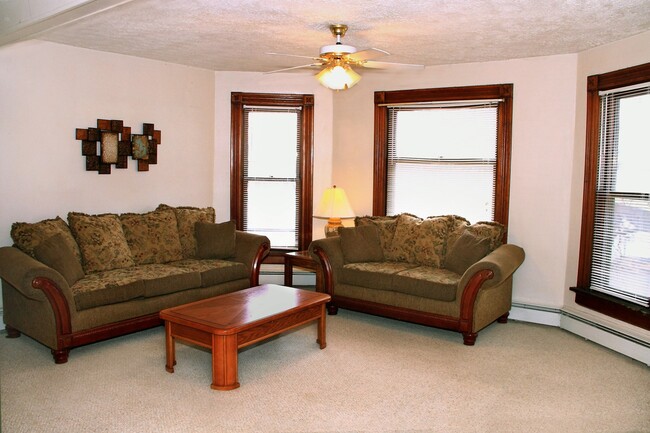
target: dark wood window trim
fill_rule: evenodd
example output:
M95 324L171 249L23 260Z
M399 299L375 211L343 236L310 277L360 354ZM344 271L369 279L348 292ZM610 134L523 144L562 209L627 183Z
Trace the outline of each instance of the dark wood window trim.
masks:
M243 212L244 208L243 195L243 133L244 105L279 107L302 107L300 125L302 129L301 137L302 157L300 165L301 184L299 202L299 223L298 246L299 250L307 249L312 239L313 177L313 148L314 96L310 94L272 94L232 92L231 97L231 168L230 185L231 193L230 198L231 219L235 220L239 230L243 229ZM282 255L281 251L272 251L270 261L282 263L277 257Z
M650 331L650 313L649 309L590 289L591 282L590 278L592 263L592 252L593 240L599 146L600 112L600 91L609 90L642 83L650 81L650 63L602 74L589 76L587 80L587 109L586 132L585 172L583 195L583 204L579 261L578 268L577 285L569 289L575 292L575 302L579 305Z
M388 107L383 104L399 104L436 101L446 101L502 99L498 109L497 144L497 158L494 220L507 226L508 221L510 178L510 159L512 136L512 110L513 88L512 84L489 85L457 87L375 92L374 135L373 215L385 215L387 203L387 183L388 115Z

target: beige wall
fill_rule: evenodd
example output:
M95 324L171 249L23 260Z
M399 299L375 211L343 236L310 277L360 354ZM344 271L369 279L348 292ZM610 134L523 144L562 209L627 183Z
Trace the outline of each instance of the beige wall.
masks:
M212 199L214 111L214 77L211 71L36 41L0 47L0 245L10 245L9 228L14 221L34 222L59 215L65 219L70 210L92 213L138 211L150 210L163 201L172 205L210 205ZM142 133L142 123L152 123L163 132L157 165L151 165L149 172L137 172L137 164L130 160L128 169L112 169L112 175L102 175L85 171L85 160L81 153L81 142L75 139L75 129L95 126L98 118L123 120L136 133Z

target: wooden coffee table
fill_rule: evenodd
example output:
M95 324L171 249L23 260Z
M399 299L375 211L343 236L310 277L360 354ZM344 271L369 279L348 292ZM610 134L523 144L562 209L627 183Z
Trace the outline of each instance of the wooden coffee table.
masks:
M229 390L239 387L238 376L238 349L312 321L318 321L318 341L322 350L326 347L326 322L325 305L330 299L329 295L317 292L276 285L267 284L187 304L160 311L160 317L165 321L166 343L166 370L173 374L175 363L175 340L177 338L212 349L212 381L211 388L219 390Z

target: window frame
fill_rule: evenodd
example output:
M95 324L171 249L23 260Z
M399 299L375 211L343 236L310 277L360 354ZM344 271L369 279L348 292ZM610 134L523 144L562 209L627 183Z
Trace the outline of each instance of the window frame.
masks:
M375 92L374 99L375 106L374 119L373 211L373 215L386 215L387 203L388 137L389 118L387 105L429 102L487 100L502 99L497 111L497 156L495 178L495 189L494 220L506 226L508 225L512 131L513 84L488 85L419 89Z
M590 289L592 268L596 198L596 190L598 183L598 162L600 146L600 114L601 104L599 92L625 87L650 81L650 63L644 64L602 74L592 75L587 78L587 99L584 185L578 270L576 286L569 289L575 293L575 302L579 305L641 328L650 330L650 309L606 294Z
M230 211L231 219L235 220L238 231L243 229L244 201L243 187L244 165L244 105L268 107L301 107L299 124L301 129L300 136L301 140L300 144L302 157L299 163L300 183L300 191L298 199L298 250L306 250L312 239L313 175L313 150L314 94L283 94L231 92L231 156L230 179ZM281 256L286 252L291 250L273 248L270 261L275 263L274 257Z

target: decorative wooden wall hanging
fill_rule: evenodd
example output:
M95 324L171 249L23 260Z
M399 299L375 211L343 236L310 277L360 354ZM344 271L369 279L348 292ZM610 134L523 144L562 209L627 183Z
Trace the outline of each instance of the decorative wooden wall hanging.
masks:
M161 130L154 130L154 124L143 123L143 134L131 134L131 127L124 126L122 120L114 120L98 119L96 128L92 127L85 129L76 129L76 139L82 141L82 155L86 157L86 171L96 171L100 174L110 174L112 164L119 169L124 169L128 167L128 155L138 162L138 171L149 171L149 164L157 164L157 147L161 141Z

